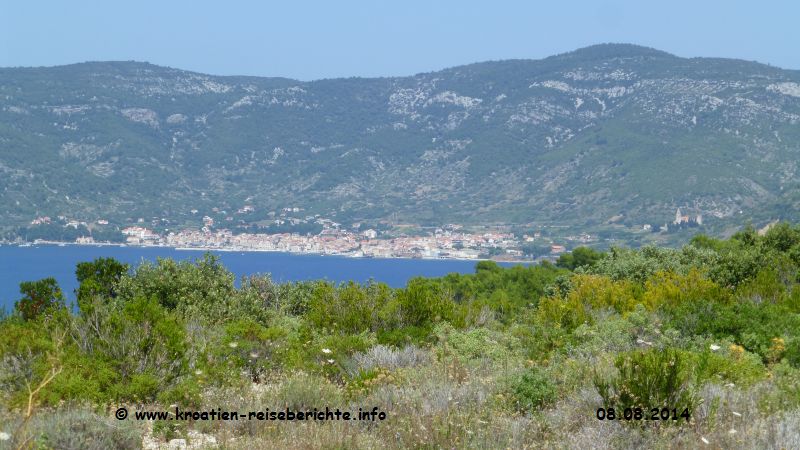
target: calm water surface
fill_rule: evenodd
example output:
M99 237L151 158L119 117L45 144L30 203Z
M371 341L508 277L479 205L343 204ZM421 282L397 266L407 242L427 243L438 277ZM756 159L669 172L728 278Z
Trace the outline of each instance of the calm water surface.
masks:
M474 272L475 261L400 259L367 259L314 255L295 255L283 253L253 252L212 252L220 257L222 263L239 278L244 275L270 273L274 280L283 282L316 279L325 279L336 282L350 280L365 282L372 278L395 287L403 286L409 279L416 276L437 277L453 272L466 273ZM195 259L201 257L205 251L192 251L163 248L72 246L39 245L30 247L0 246L0 308L12 309L15 301L19 299L19 282L53 276L57 280L68 299L73 299L77 281L75 277L75 267L78 262L89 261L99 257L112 257L129 264L135 265L143 261L155 261L157 257L166 257L178 260Z

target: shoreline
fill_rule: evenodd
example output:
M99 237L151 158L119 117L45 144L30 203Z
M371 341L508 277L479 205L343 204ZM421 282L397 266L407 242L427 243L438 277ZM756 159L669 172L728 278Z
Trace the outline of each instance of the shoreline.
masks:
M85 243L50 241L41 241L34 243L0 243L0 247L20 247L25 248L45 245L63 247L67 246L86 247L112 247L146 249L150 248L159 249L168 249L178 251L219 252L232 253L236 252L259 253L279 253L298 256L322 256L355 259L374 259L393 260L398 259L436 261L472 261L476 262L485 261L492 261L496 263L523 264L539 264L534 260L496 260L489 258L472 258L438 257L379 256L360 256L345 254L330 253L300 252L246 248L188 247L175 247L164 245L135 245L124 243L97 242L93 243Z

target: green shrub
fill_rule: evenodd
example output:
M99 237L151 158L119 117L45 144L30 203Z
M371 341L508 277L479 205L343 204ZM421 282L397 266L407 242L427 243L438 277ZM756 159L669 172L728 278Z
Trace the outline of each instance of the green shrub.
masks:
M775 303L768 301L758 303L745 299L726 305L714 302L688 302L671 309L669 313L668 324L681 332L684 337L708 335L722 340L727 339L741 345L748 351L758 354L764 362L776 362L774 339L783 339L785 345L800 337L800 315L795 310L792 297L783 296L784 300Z
M531 412L539 409L555 401L557 395L557 391L554 384L542 369L536 367L532 367L516 379L512 384L511 388L514 407L521 412Z
M264 324L269 319L274 318L276 313L281 313L292 316L298 316L306 314L309 308L313 294L317 287L325 282L309 281L282 283L275 283L269 275L254 275L242 277L241 287L236 293L232 306L233 317L240 317L247 316Z
M364 286L352 282L338 286L328 283L319 283L315 288L312 293L306 318L318 328L331 330L337 333L354 334L378 329L381 324L379 317L380 308L389 302L391 298L391 291L386 284L368 284Z
M91 314L83 314L72 319L72 336L81 355L73 355L67 352L64 360L65 370L47 390L61 389L61 394L71 398L80 397L83 391L90 395L86 400L95 400L97 395L120 401L131 400L140 401L153 400L160 391L169 388L172 382L183 373L186 367L185 355L187 347L183 322L152 298L137 297L125 302L116 301L105 303L96 299L92 300ZM84 377L88 385L95 386L98 390L95 394L80 388L79 377ZM76 383L67 383L70 379Z
M515 357L520 349L520 344L517 339L504 333L484 328L477 328L469 330L458 330L449 324L440 324L434 328L434 334L438 337L439 343L437 347L442 354L452 354L463 363L473 360L506 361Z
M606 311L599 311L595 313L596 318L592 321L592 325L586 324L581 325L574 330L567 345L566 353L572 356L596 356L606 352L619 351L625 351L633 349L637 327L628 319L632 316L644 318L646 325L650 325L651 315L640 306L641 311L634 311L627 319L617 314Z
M151 400L155 399L160 389L164 387L161 383L161 380L152 374L148 373L135 373L130 378L127 383L121 386L120 397L137 401Z
M679 350L668 348L660 349L638 350L621 354L617 358L614 365L618 373L609 379L599 375L595 379L595 387L602 398L604 408L613 407L620 411L629 408L663 408L676 409L680 412L687 407L691 413L699 401L691 382L692 376L689 358Z
M164 405L174 404L179 405L183 408L190 408L197 407L201 404L202 398L202 377L194 374L191 374L184 377L172 386L160 392L157 398L160 403Z
M0 406L18 406L26 404L30 386L34 386L47 377L51 370L64 367L62 361L74 356L78 361L85 359L69 341L63 322L70 319L65 309L50 316L44 314L33 320L27 321L17 315L9 317L0 322ZM60 381L65 374L62 372L37 394L35 403L56 404L62 399L59 395L50 395L55 383ZM73 377L73 382L80 383L80 378L73 370L66 372ZM91 388L78 386L86 392L91 392Z
M495 318L504 323L512 321L522 309L536 306L541 296L545 294L546 287L551 284L559 275L569 273L564 269L560 269L546 262L539 265L524 266L520 265L505 269L491 261L482 261L476 264L476 273L465 275L452 273L438 280L444 290L450 293L454 302L479 312L484 306L495 313Z
M410 344L420 344L434 341L436 337L431 334L431 327L406 326L398 328L380 330L377 334L378 343L400 347Z
M778 271L771 267L767 267L759 271L754 278L741 285L736 291L740 298L756 303L760 303L766 301L774 303L780 301L783 296L786 292L786 286L780 278Z
M680 250L648 246L637 250L612 247L609 251L603 254L602 258L595 262L589 271L596 274L605 275L614 280L629 280L642 284L658 272L668 272L680 274L686 274L691 268L704 269L714 266L719 258L718 254L713 250L691 246L685 246Z
M546 297L540 301L536 314L539 321L552 327L571 331L581 325L592 321L591 309L611 309L620 313L627 313L634 310L637 304L641 303L641 287L633 282L626 280L615 281L606 276L587 274L575 274L570 281L570 289L566 294Z
M113 258L104 258L100 257L91 262L82 262L77 264L76 269L76 276L79 286L76 291L78 304L82 311L91 307L90 299L99 296L107 301L117 297L116 287L123 275L127 273L129 269L129 265L121 263Z
M668 272L658 272L645 283L645 291L642 298L643 304L650 309L660 309L669 310L686 303L697 302L705 302L728 303L730 299L729 291L720 287L712 281L706 278L696 269L692 268L684 274L679 274Z
M207 355L213 367L208 367L209 371L213 371L212 377L218 380L224 380L233 381L239 379L242 371L246 372L250 380L257 383L262 381L267 373L278 368L284 363L285 346L279 345L285 341L288 331L279 327L265 327L249 317L229 322L224 328L226 333L212 350L213 355Z
M146 262L137 267L131 274L122 276L117 286L119 297L127 301L138 297L153 298L164 308L170 311L175 311L183 318L195 317L210 323L220 323L226 319L236 317L241 311L237 308L240 298L234 285L234 275L222 266L217 256L207 253L196 261L177 261L159 258L156 264Z
M387 324L396 327L405 327L410 326L423 327L454 319L455 307L449 294L439 283L421 278L415 278L410 281L405 288L397 291L393 300L384 308L383 315Z
M761 239L761 243L766 247L781 252L789 252L792 248L800 243L800 227L792 227L788 222L780 222L769 228L769 229Z
M378 386L389 384L395 382L395 376L387 369L381 367L378 367L366 370L359 370L352 378L347 381L346 388L346 393L352 398L366 395Z
M719 255L718 259L709 269L709 277L721 286L726 287L734 288L755 277L767 261L762 253L754 247L748 246L722 251Z
M121 375L111 362L104 359L90 357L78 352L74 348L70 348L63 356L61 361L63 370L40 394L42 403L48 405L56 405L65 400L88 401L94 403L101 403L114 400L117 386L124 386Z
M784 356L785 361L792 366L796 368L800 368L800 337L795 337L786 342L786 350Z
M765 368L759 356L749 352L740 352L736 346L722 346L716 353L709 350L686 355L690 358L690 364L694 367L695 379L698 385L707 382L717 383L724 382L732 382L738 385L748 386L765 378L767 373Z
M556 263L556 266L569 269L570 270L574 270L580 267L590 267L600 259L603 255L602 253L588 247L578 247L568 253L564 254L559 257Z
M20 293L24 295L16 304L16 308L20 313L24 320L33 320L43 314L48 314L55 310L64 308L64 297L62 292L55 279L51 277L35 281L28 281L20 283Z

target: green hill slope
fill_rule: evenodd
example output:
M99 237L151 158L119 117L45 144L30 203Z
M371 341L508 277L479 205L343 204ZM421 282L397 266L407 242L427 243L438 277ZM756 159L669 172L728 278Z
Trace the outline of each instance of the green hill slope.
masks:
M135 62L96 62L49 68L0 68L0 209L8 227L26 223L38 215L66 215L85 220L104 218L119 223L153 216L181 223L193 217L190 211L234 210L250 203L258 212L296 206L311 212L354 219L384 219L420 223L546 223L570 225L591 231L618 214L626 225L671 221L677 206L718 226L749 219L797 218L797 162L800 151L800 73L744 61L702 58L685 59L644 47L606 44L536 61L520 60L479 63L410 77L371 79L350 78L303 82L280 78L216 77Z

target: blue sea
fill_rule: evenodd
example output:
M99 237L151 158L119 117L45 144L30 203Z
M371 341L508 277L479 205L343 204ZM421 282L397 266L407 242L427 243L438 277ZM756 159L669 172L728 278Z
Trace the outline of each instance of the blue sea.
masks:
M455 260L389 259L369 259L316 255L299 255L269 252L211 252L220 257L222 264L239 278L245 275L270 273L274 281L284 282L317 279L325 279L337 282L351 280L362 282L374 279L395 287L401 287L411 278L418 276L437 277L453 272L464 273L473 273L476 262ZM75 267L78 262L90 261L99 257L112 257L135 266L143 261L154 261L159 257L180 260L195 259L204 255L202 250L180 250L164 248L118 247L112 246L39 245L30 247L0 246L0 309L11 310L20 297L19 282L50 277L55 277L68 300L74 299L74 291L77 286Z

